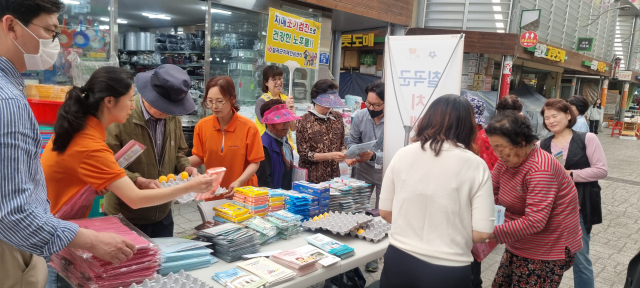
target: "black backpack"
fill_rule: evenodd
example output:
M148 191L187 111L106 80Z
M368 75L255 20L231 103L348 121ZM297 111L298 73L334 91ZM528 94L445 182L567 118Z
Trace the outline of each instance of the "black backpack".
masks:
M625 288L640 288L640 252L633 257L629 263L626 280L624 287Z

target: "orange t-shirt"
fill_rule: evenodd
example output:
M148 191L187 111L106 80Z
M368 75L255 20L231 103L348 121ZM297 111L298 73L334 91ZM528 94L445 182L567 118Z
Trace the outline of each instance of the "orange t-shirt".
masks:
M52 213L54 214L80 190L89 185L99 192L115 181L126 176L124 169L120 168L115 159L113 153L106 144L106 132L100 121L92 116L88 116L83 130L75 135L64 153L52 151L55 134L47 145L42 155L41 160L46 183ZM89 208L85 217L90 213Z
M265 159L262 144L261 137L257 127L253 121L235 112L232 119L224 130L224 134L216 116L211 116L204 118L196 125L194 133L192 154L204 160L206 169L217 167L225 167L227 170L221 183L221 187L227 188L232 183L240 177L249 164L259 162ZM242 186L258 186L257 178L255 174Z

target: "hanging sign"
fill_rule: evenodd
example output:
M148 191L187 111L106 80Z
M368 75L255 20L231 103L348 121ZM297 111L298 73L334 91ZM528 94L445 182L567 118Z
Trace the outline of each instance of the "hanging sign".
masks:
M384 164L385 169L397 151L406 145L413 128L425 112L430 104L440 96L447 94L460 94L462 76L464 36L460 34L454 35L400 36L389 36L385 46L384 66L386 99L385 115Z
M587 66L589 66L591 70L595 70L600 72L604 72L608 70L608 68L605 62L593 60L594 61L588 61L584 60L586 61L582 61L582 65Z
M534 56L564 63L568 58L566 55L566 51L564 50L549 46L541 43L537 43L534 47L530 47L523 49L527 51L534 52Z
M526 31L521 35L520 39L520 43L523 47L527 48L532 47L536 45L538 41L538 36L536 32L530 31Z
M628 70L621 70L618 75L618 80L621 81L631 81L632 77L632 71Z
M269 15L268 31L266 45L265 61L283 64L290 60L297 62L301 68L311 68L315 69L317 65L319 44L320 40L320 32L321 24L295 15L271 8Z
M592 50L594 39L595 38L585 37L579 37L577 43L576 51L579 52L591 52Z
M359 47L368 46L373 47L375 38L373 33L368 33L370 34L343 34L342 37L342 47Z

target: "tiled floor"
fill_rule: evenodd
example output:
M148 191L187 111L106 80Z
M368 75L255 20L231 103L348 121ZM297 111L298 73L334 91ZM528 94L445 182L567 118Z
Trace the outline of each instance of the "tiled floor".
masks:
M628 263L633 256L640 251L640 194L638 188L640 181L640 166L637 159L640 148L640 141L621 140L617 138L609 137L606 132L611 133L608 128L605 132L598 135L606 154L609 168L609 177L599 183L602 187L603 224L595 225L592 232L591 251L591 257L594 264L595 281L596 287L623 287ZM181 205L174 205L173 212L175 223L175 236L182 236L195 233L194 227L202 223L195 203ZM503 252L504 246L500 246L482 262L482 275L484 282L483 287L490 287ZM378 273L365 273L364 266L360 267L367 280L367 285L379 280L384 263L380 261ZM573 273L570 269L565 276L560 288L574 287L573 282ZM319 283L311 287L321 288L323 283Z

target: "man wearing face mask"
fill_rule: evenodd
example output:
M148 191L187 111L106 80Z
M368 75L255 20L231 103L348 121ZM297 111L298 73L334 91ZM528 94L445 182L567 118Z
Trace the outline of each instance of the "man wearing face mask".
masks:
M27 70L49 69L55 61L59 50L57 13L64 9L64 4L58 0L0 0L0 74L0 164L0 175L12 175L0 181L0 280L0 288L27 287L41 288L45 286L47 277L47 269L45 261L42 257L48 257L67 247L86 250L100 258L117 264L131 257L136 249L133 243L118 235L111 233L100 233L79 227L75 224L57 219L51 214L45 181L38 154L42 145L40 138L38 124L24 95L25 83L20 74Z
M380 189L382 182L383 149L384 123L384 81L375 81L366 86L365 92L367 96L365 103L367 108L356 112L352 120L349 140L347 146L350 147L356 144L360 144L373 141L377 141L371 151L364 152L358 155L359 159L354 159L346 160L347 164L351 166L356 165L356 179L364 181L371 184L372 190L376 192L375 209L379 209ZM376 272L378 268L377 261L371 261L366 266L367 272Z

